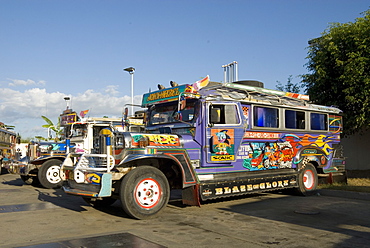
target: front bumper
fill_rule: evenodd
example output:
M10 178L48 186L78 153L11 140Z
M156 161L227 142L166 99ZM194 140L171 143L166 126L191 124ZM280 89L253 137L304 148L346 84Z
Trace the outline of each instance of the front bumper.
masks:
M9 173L23 175L28 175L30 170L30 165L27 163L26 163L19 161L12 161L3 164L3 167L8 170Z
M108 197L112 195L112 174L110 173L94 173L93 177L97 178L98 176L99 178L99 183L78 183L73 179L68 179L63 187L63 190L68 194L80 196L91 197Z

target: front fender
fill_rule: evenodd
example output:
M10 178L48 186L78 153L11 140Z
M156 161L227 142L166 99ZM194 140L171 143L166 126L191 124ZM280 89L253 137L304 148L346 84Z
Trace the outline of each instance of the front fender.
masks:
M29 164L40 165L47 161L51 159L58 159L62 161L67 157L65 156L60 155L56 156L46 156L40 157L36 159L32 160L28 162Z
M127 164L135 165L142 164L141 161L146 160L161 160L165 159L170 160L176 165L177 165L180 170L182 174L182 182L183 188L189 187L197 184L198 183L194 168L191 165L189 157L187 153L183 149L175 150L164 150L156 149L155 153L145 154L129 154L120 162L119 167L123 166Z

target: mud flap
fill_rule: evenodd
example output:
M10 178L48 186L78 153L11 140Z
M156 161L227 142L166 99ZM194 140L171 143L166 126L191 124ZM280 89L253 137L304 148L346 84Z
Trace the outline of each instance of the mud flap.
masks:
M112 174L108 173L104 173L101 178L101 188L99 192L99 197L104 197L111 196L112 188Z
M199 186L197 183L196 185L195 185L182 189L182 203L186 205L194 206L198 206L200 207L199 187Z

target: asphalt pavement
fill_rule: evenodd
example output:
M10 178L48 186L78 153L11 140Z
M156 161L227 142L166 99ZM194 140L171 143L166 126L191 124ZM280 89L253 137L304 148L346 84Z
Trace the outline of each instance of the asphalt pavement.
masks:
M311 247L330 248L353 247L370 247L370 215L369 206L370 194L354 192L327 190L319 190L317 195L307 197L295 196L279 192L253 195L204 202L201 207L185 206L174 197L163 212L155 218L146 220L135 220L123 213L119 200L111 206L100 209L93 208L79 197L67 195L60 189L46 189L25 184L17 175L5 174L0 176L0 246L5 248L16 247L31 247L36 248L53 247L125 247L129 248L134 247L206 248L237 247Z

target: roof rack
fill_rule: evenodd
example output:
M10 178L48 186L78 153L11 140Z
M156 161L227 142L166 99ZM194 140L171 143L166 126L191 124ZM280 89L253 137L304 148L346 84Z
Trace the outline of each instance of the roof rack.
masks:
M242 84L238 84L236 81L232 83L218 84L214 84L201 89L200 92L202 96L206 99L218 99L243 101L266 104L271 105L276 105L294 107L307 109L308 108L319 111L324 111L336 113L340 113L341 112L338 108L318 105L313 104L309 102L309 96L301 94L268 89L259 87Z

